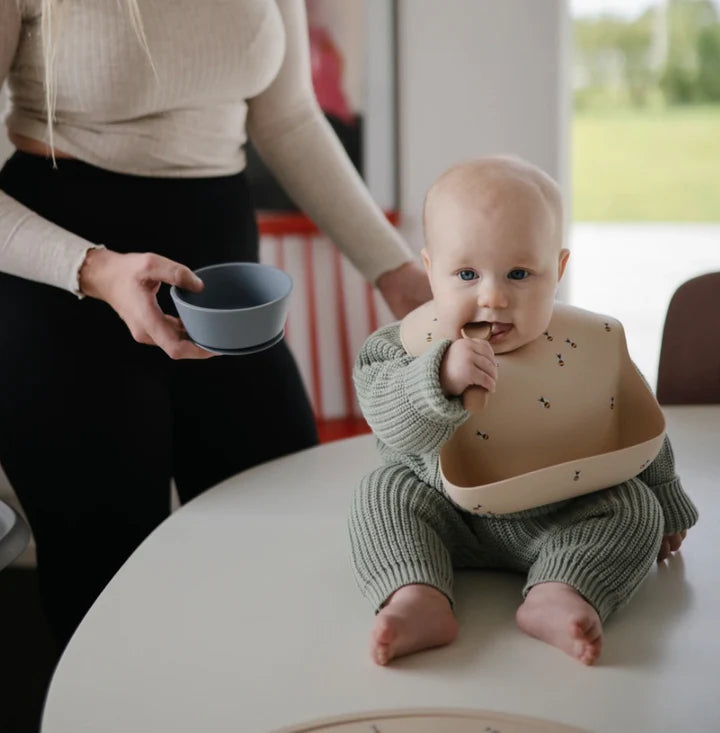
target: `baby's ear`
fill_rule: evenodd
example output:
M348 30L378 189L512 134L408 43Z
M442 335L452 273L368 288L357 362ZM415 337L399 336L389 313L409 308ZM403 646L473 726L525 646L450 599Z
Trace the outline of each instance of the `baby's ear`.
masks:
M566 248L560 249L558 264L558 282L562 279L570 254L570 251Z

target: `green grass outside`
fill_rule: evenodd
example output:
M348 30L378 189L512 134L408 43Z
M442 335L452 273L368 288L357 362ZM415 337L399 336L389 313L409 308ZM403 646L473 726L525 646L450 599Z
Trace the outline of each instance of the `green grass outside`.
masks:
M638 110L628 109L576 111L573 118L572 131L573 221L720 221L720 105L699 107Z

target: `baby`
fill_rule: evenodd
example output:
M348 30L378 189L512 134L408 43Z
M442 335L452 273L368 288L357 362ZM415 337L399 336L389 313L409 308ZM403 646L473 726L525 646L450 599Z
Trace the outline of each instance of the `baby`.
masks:
M524 572L527 579L515 620L523 631L557 647L586 664L593 664L602 650L602 622L631 596L654 564L679 548L688 530L697 520L697 511L675 475L671 446L660 430L657 446L648 460L617 482L583 494L525 504L518 510L491 511L482 504L462 508L448 492L442 452L466 421L499 395L505 377L511 395L525 385L512 382L510 366L498 362L533 353L553 337L549 329L560 311L581 329L598 317L625 348L620 323L554 302L570 254L563 246L563 213L557 184L537 167L515 158L491 157L455 165L438 179L427 194L424 215L426 247L422 254L435 299L423 353L410 352L401 328L409 320L385 326L368 338L356 362L354 376L361 408L377 439L384 465L364 478L355 494L349 522L355 575L364 594L378 610L371 635L371 657L382 666L395 657L450 643L457 634L452 592L453 568L498 568ZM507 426L503 442L476 431L490 471L500 470L502 461L528 463L526 454L545 442L561 464L564 449L570 452L574 437L592 429L529 435L520 419ZM540 415L558 414L549 401L540 396L532 408ZM587 381L573 385L581 400L593 390ZM560 352L552 355L560 374L569 374ZM568 338L563 350L571 351L578 345ZM580 415L584 427L588 409ZM612 397L606 409L616 408Z

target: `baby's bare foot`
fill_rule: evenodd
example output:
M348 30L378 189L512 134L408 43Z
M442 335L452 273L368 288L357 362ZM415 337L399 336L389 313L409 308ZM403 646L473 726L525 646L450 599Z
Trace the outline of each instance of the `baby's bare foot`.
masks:
M594 608L573 588L563 583L549 582L536 585L530 590L516 614L516 620L520 628L527 633L559 648L587 665L593 664L600 655L602 644L602 626L600 618Z
M416 584L402 587L395 592L376 616L371 635L371 656L378 665L385 665L393 658L430 648L447 644L454 640L458 631L457 623L448 600L445 595L432 586Z

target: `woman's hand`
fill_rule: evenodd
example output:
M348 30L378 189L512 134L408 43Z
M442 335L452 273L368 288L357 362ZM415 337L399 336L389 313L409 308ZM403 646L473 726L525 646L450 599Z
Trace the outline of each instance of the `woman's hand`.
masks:
M408 262L395 269L382 274L377 280L376 285L394 316L399 319L432 298L428 277L423 267L415 262Z
M167 258L151 253L138 253L122 254L102 248L89 250L80 271L79 284L82 294L105 301L114 309L125 323L136 341L144 344L157 345L173 359L198 358L210 358L212 354L194 344L189 340L179 319L163 313L157 302L156 295L162 283L178 286L196 293L203 289L202 281L188 268Z

